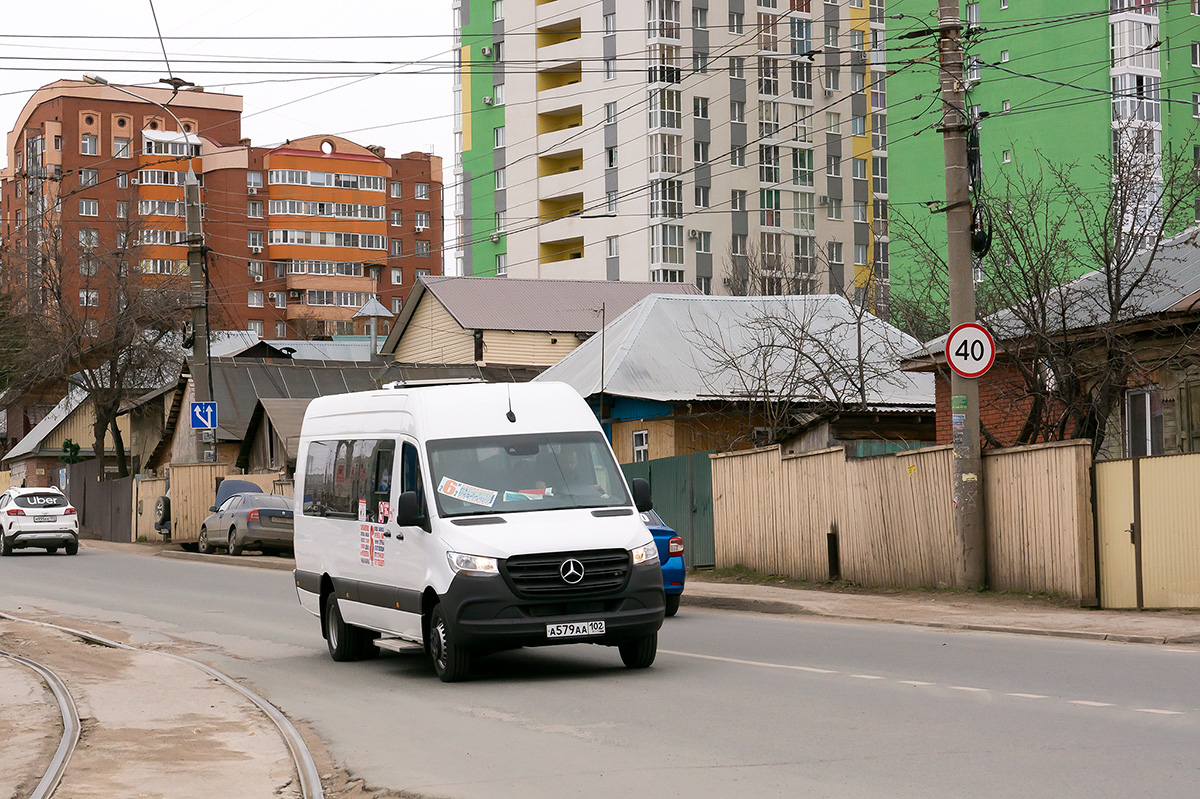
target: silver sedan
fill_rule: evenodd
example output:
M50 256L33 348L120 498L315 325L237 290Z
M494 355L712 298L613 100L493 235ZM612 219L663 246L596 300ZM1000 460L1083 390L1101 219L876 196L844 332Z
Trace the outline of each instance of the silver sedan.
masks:
M231 555L241 554L245 549L272 550L281 553L291 551L293 546L293 511L291 498L263 493L239 493L230 497L218 508L209 508L213 513L204 520L197 545L200 552L207 554L224 547Z

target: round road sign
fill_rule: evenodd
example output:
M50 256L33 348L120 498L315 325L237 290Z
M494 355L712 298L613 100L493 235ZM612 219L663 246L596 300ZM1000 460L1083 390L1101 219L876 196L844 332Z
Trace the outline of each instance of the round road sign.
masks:
M978 378L987 372L994 362L996 349L994 339L986 329L977 323L966 323L953 328L947 339L946 350L947 360L951 369L960 376L968 378Z

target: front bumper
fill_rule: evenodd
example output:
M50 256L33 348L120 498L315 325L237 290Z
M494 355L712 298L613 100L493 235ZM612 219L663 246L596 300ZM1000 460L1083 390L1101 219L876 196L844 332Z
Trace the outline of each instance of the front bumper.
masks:
M496 651L527 646L540 646L574 643L593 643L611 646L655 633L663 625L665 604L661 572L657 563L633 567L625 588L619 592L550 600L530 600L517 597L502 577L457 575L441 599L447 618L459 644L480 651ZM564 622L604 620L606 634L597 636L549 639L546 633L547 625Z

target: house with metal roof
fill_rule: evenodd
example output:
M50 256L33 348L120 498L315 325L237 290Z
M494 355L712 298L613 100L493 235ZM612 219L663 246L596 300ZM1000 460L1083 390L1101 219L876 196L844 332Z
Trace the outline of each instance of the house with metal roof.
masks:
M650 295L640 301L536 379L567 382L592 403L610 432L614 449L622 464L714 449L728 450L768 443L783 443L787 452L845 446L855 455L876 454L919 445L933 439L933 376L903 373L897 368L900 355L911 350L916 340L837 295L730 297Z
M384 358L401 365L514 367L509 375L518 379L558 362L605 325L650 294L700 295L700 290L690 284L638 282L430 276L419 279L380 350Z

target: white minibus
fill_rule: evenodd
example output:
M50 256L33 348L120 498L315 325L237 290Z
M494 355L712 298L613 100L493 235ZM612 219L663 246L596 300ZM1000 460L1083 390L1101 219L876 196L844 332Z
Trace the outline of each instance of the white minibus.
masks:
M652 664L664 615L664 593L656 544L638 513L651 508L649 484L637 478L628 486L593 412L573 388L560 382L406 387L317 398L308 407L301 432L295 481L295 582L301 606L320 619L331 657L338 662L367 657L385 648L423 645L442 681L462 680L468 673L472 656L513 648L582 642L617 647L625 666L642 669Z

